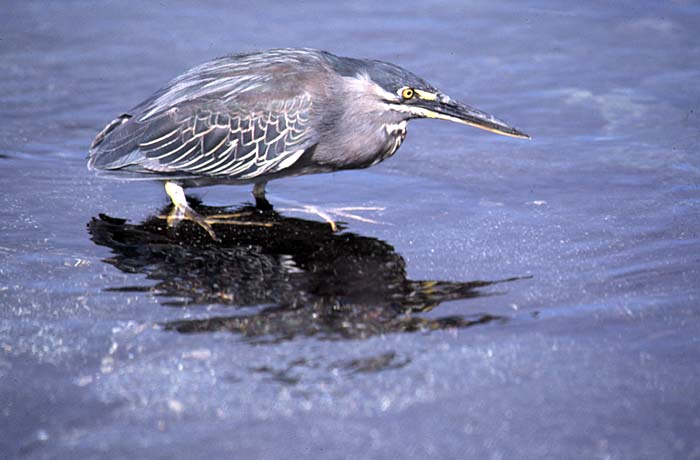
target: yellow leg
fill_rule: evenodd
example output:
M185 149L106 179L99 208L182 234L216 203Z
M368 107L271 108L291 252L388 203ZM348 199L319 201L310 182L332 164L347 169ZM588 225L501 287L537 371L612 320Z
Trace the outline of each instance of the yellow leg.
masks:
M173 209L167 217L168 225L173 226L183 220L190 220L196 223L204 229L214 241L220 241L210 224L204 218L191 208L188 204L182 187L171 181L165 181L165 190L174 205Z

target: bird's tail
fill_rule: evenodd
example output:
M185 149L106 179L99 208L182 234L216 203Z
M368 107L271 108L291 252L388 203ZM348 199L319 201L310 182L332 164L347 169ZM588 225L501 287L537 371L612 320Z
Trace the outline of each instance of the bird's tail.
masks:
M97 135L90 146L88 158L88 168L92 170L116 169L125 166L130 153L134 151L137 145L137 141L138 137L135 132L141 128L138 124L129 122L133 117L128 114L123 114L113 120L102 129Z

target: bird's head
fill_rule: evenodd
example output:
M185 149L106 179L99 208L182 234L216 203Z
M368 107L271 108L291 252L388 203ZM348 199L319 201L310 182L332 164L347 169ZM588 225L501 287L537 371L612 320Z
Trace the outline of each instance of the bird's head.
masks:
M419 118L430 118L446 120L475 127L506 136L529 139L530 136L516 129L492 115L456 101L440 91L418 76L398 66L380 60L347 60L344 70L351 85L358 85L366 97L381 105L382 110L395 113L404 119Z

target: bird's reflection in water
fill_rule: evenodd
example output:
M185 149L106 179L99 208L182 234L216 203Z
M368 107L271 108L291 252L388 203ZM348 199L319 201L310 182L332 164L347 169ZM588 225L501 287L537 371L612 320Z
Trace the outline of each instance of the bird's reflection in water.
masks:
M407 279L405 261L390 245L377 239L344 232L333 233L328 223L285 217L273 211L260 212L251 206L237 209L207 207L193 201L195 211L215 222L214 227L220 242L215 242L195 224L184 222L175 228L169 227L164 219L168 209L140 224L129 224L124 220L101 215L88 224L94 243L112 248L114 256L106 261L124 272L146 274L156 285L111 288L122 291L149 291L163 298L163 303L172 306L223 304L239 308L236 314L168 322L164 328L184 333L230 331L255 341L276 341L290 339L300 335L327 339L364 338L377 334L466 327L506 319L488 314L474 314L428 318L416 314L430 310L445 301L478 297L487 294L479 290L495 283L513 280L459 282L437 281L415 281Z

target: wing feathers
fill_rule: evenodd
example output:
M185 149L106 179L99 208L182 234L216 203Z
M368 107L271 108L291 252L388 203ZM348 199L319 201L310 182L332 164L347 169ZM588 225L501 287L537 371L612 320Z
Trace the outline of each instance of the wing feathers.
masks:
M292 99L271 105L269 110L259 110L249 113L222 109L216 110L184 106L143 119L131 118L112 128L105 135L105 142L97 147L96 157L104 154L99 151L105 145L113 150L121 149L120 154L107 164L101 165L101 169L117 169L129 166L135 166L156 172L175 173L186 173L198 176L223 177L230 179L250 179L272 172L277 172L291 167L301 156L305 150L318 142L310 122L311 101L307 93Z

